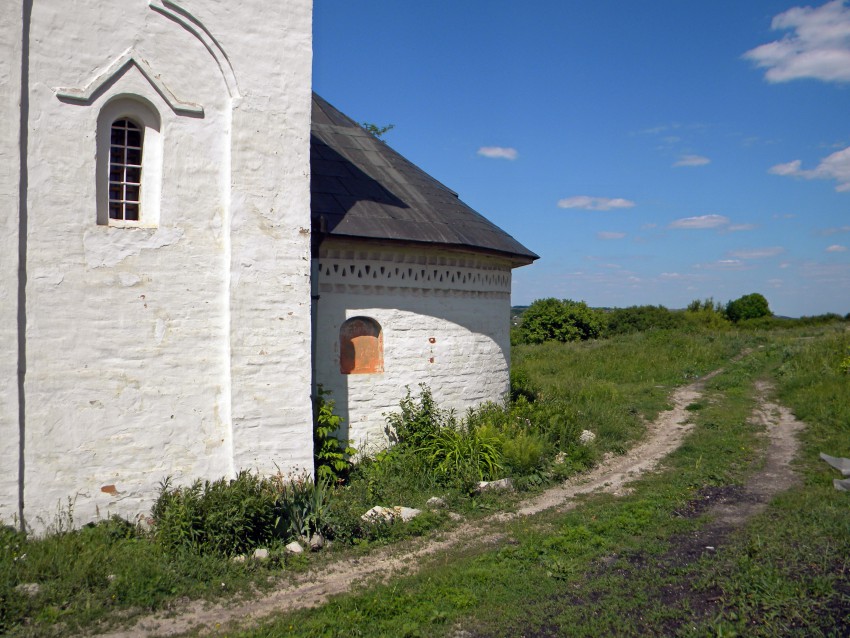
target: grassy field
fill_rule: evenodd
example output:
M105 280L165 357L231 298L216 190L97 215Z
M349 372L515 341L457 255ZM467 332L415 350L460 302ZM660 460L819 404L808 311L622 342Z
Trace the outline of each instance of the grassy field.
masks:
M666 407L671 390L721 366L727 369L709 382L703 397L689 408L696 429L659 471L639 479L627 496L597 495L583 498L579 507L565 514L546 513L505 524L506 540L497 547L463 547L437 557L416 574L335 598L320 608L276 617L238 636L444 636L467 630L469 636L642 635L846 635L850 628L850 503L848 494L833 490L834 471L816 458L819 451L850 457L850 377L840 366L850 353L850 334L840 325L780 331L649 332L584 343L515 347L512 366L537 396L536 407L507 417L534 416L549 460L560 442L587 428L598 434L593 449L578 456L587 464L607 453L622 453L644 434L645 424ZM96 623L123 622L181 599L232 597L275 586L269 582L321 562L434 529L451 529L447 517L436 515L410 530L394 526L350 543L338 542L331 553L292 558L273 546L271 561L236 563L225 556L167 548L118 521L31 541L7 529L0 536L0 632L15 636L76 634ZM704 503L735 492L761 464L764 436L749 418L754 406L754 381L773 379L776 397L807 422L798 468L804 479L707 555L691 556L681 549L710 524ZM417 506L437 489L469 520L512 504L583 465L553 470L551 459L521 493L503 497L474 497L455 484L419 483L404 493L404 481L367 471L339 502L349 518L380 491Z

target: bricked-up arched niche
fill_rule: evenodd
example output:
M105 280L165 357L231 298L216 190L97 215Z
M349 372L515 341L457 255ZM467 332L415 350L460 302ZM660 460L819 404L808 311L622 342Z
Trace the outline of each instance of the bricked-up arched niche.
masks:
M383 339L381 325L369 317L354 317L345 321L340 328L340 373L345 374L360 374L379 373L383 372Z

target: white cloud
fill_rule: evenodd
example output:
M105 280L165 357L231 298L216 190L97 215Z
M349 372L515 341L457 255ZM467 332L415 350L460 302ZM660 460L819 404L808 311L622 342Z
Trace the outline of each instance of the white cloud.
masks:
M774 17L771 25L774 30L789 31L783 38L757 47L745 53L743 57L752 61L758 68L766 68L765 78L772 83L784 82L804 78L812 78L830 82L850 82L850 9L844 6L843 0L835 0L816 8L808 7L794 7Z
M688 167L703 166L708 164L712 161L708 158L700 155L686 154L688 155L683 155L671 166L676 167Z
M478 149L477 154L488 158L514 160L518 157L517 149L509 147L485 146Z
M619 232L601 231L597 233L597 238L605 240L610 240L621 239L625 237L627 233Z
M802 169L802 162L798 160L776 165L769 169L769 173L785 176L801 177L807 179L831 179L837 181L836 191L841 192L850 191L850 146L823 158L815 169L807 170Z
M748 223L750 224L737 224L731 225L726 229L731 232L736 232L753 230L758 227L754 224Z
M769 173L773 174L786 176L789 175L798 175L800 172L802 162L799 160L795 160L790 162L773 166L769 169Z
M826 236L848 232L850 232L850 225L846 225L844 226L830 228L822 230L820 234Z
M757 259L770 257L778 255L786 250L782 247L777 246L775 247L771 247L756 249L730 251L726 254L732 257L742 259Z
M711 270L731 270L733 271L744 270L752 268L743 261L739 259L722 259L714 262L699 264L695 264L693 268Z
M826 252L844 252L848 250L848 248L847 247L842 245L834 244L826 248Z
M782 284L784 283L782 279L770 279L769 278L768 283L772 288L780 288L784 285Z
M713 214L684 218L672 221L669 228L684 229L700 229L715 228L729 224L729 218L721 215Z
M556 205L561 208L577 208L587 210L605 211L615 209L630 208L636 205L634 202L626 199L620 198L592 197L588 196L575 196L559 200Z

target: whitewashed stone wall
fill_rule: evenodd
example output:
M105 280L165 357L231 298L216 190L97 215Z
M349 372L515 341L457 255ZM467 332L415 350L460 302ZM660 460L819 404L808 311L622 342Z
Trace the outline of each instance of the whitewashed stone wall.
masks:
M337 412L346 419L346 434L360 451L368 453L386 445L383 413L396 411L407 386L417 395L420 382L429 385L440 407L455 409L461 415L470 407L489 401L501 401L509 387L509 336L511 263L507 260L478 253L417 248L370 247L328 238L322 246L318 263L318 318L316 334L316 358L317 380L336 402ZM384 372L370 374L341 374L339 362L339 330L344 320L359 316L369 317L380 323L383 332Z
M13 11L3 11L4 19L0 19L0 121L0 521L11 522L18 513L18 469L19 441L17 381L18 348L17 340L18 248L20 158L19 147L19 113L22 33L21 8L19 2Z
M51 522L51 514L71 500L78 523L115 513L130 517L147 512L160 480L170 474L176 482L231 474L242 467L270 471L311 467L309 224L309 143L311 90L311 2L307 0L221 2L196 0L191 3L81 0L33 3L29 76L26 327L25 516L35 530ZM111 99L129 95L145 99L161 118L162 174L157 224L149 228L117 228L96 224L96 132L99 112ZM0 333L0 430L3 434L2 518L6 520L18 496L9 493L10 457L16 456L17 408L8 360L16 358L15 311L8 308L17 288L15 223L16 176L8 175L4 160L0 181L3 205L0 295L3 299ZM2 72L14 89L20 69L6 66L21 38L5 19L2 28ZM15 99L4 91L0 147L5 154L17 137Z

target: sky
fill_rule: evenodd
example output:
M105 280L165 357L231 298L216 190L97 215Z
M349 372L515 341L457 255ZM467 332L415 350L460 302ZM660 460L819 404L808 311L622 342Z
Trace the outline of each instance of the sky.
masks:
M810 5L777 0L645 0L640 2L553 0L314 0L314 90L356 121L395 126L383 138L393 148L459 194L461 199L540 256L539 261L513 271L512 304L521 306L543 297L582 300L597 308L651 304L680 309L696 298L724 302L757 291L765 296L775 314L791 316L850 312L850 5L841 0Z

